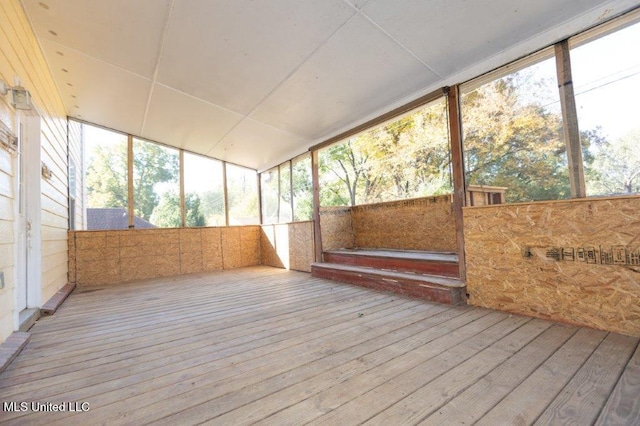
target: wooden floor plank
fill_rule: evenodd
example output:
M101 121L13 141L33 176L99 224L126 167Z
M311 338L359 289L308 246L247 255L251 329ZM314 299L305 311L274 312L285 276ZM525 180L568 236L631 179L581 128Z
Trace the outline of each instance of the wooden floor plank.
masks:
M458 307L429 318L418 324L420 332L390 345L373 347L373 351L365 355L304 380L293 383L264 383L264 389L249 388L242 393L251 401L218 417L213 421L238 425L248 425L266 418L268 424L303 424L306 419L299 415L308 412L303 406L321 392L341 386L349 380L365 373L374 371L378 373L383 373L379 368L398 357L407 356L414 351L421 351L425 345L489 313L476 310L462 310ZM399 334L395 332L394 337Z
M54 394L48 389L34 392L38 398L75 399L80 395L90 395L95 402L104 405L126 398L136 391L136 383L141 392L151 395L153 390L158 389L164 390L169 379L171 383L187 380L191 383L205 376L209 379L204 383L210 385L216 384L216 390L222 390L221 381L226 380L228 386L235 386L234 376L251 372L255 377L257 369L262 369L262 374L272 374L274 363L281 363L280 368L288 368L294 362L302 363L307 362L300 353L310 357L320 357L325 355L326 349L317 349L317 340L323 336L330 336L331 343L337 345L347 345L359 338L366 339L367 335L359 330L352 330L348 321L340 320L330 320L331 326L319 325L300 335L294 335L288 339L278 339L276 343L255 345L249 348L242 346L210 352L205 349L199 352L189 351L181 355L142 364L89 377L85 381L80 378L70 384L66 383L54 390ZM367 324L383 324L395 318L399 320L404 317L418 314L421 307L419 302L398 300L392 304L365 310L363 318L368 318ZM211 389L197 390L205 397L211 394ZM26 397L31 393L27 392L15 397ZM377 329L371 329L369 333L377 333ZM349 315L353 319L358 319L357 315ZM171 365L171 369L166 369L166 365ZM191 384L186 389L193 389ZM126 388L125 394L121 391Z
M476 381L472 386L424 419L419 424L437 426L447 423L451 424L470 425L476 422L490 409L506 396L534 371L571 337L577 332L577 328L559 324L555 324L536 338L529 344L505 362L485 376Z
M410 308L371 320L372 316L364 329L353 324L345 332L327 334L322 338L301 345L293 346L284 351L248 360L243 363L235 363L233 369L222 372L198 371L194 372L192 385L180 392L167 392L165 384L168 377L163 378L153 388L156 392L149 392L148 387L143 388L141 398L146 401L151 400L153 404L138 411L135 418L137 423L146 423L177 411L171 404L179 404L181 409L179 422L186 421L192 423L196 417L204 413L216 412L207 403L214 398L232 393L235 398L243 398L241 389L255 385L272 377L289 376L294 369L301 369L321 359L324 364L336 362L340 363L367 352L366 342L377 337L394 338L389 333L412 323L425 315L424 311L416 312ZM122 398L121 394L115 392L112 396L118 400Z
M611 394L596 423L598 426L611 425L631 425L640 420L640 346L637 346L634 354L625 369L614 390Z
M382 384L372 389L308 424L316 424L331 425L340 424L360 424L398 401L409 393L413 392L440 375L470 358L496 341L507 335L530 320L522 317L507 317L491 327L476 334L471 338L439 355L399 374Z
M89 343L77 350L75 345L66 346L62 341L59 346L64 345L66 357L60 358L54 350L50 357L41 356L35 360L27 359L17 365L8 373L7 378L12 378L46 370L56 369L57 373L64 372L61 366L75 370L79 361L86 367L107 363L111 355L131 357L135 355L134 350L143 351L151 345L157 346L161 341L164 351L174 346L200 342L205 338L215 338L221 341L228 341L244 334L248 334L257 338L256 331L263 333L284 331L280 328L283 323L293 328L303 325L300 321L292 323L289 316L281 313L294 311L296 318L305 321L340 313L341 308L357 310L359 306L366 307L370 304L377 304L392 300L392 297L380 295L367 295L362 298L356 295L338 295L332 294L319 296L324 300L312 302L311 309L312 315L304 315L303 309L311 300L306 299L295 307L287 306L269 312L281 315L267 318L264 314L257 316L251 313L245 321L245 316L206 321L199 324L188 323L191 333L184 335L185 324L173 325L148 332L140 330L115 339L97 339L95 344ZM344 296L349 296L349 302L344 301ZM342 304L335 303L342 300Z
M605 339L579 371L565 387L555 400L553 401L536 421L536 425L561 424L572 424L581 425L594 423L612 391L637 345L637 339L617 334L611 333Z
M457 395L465 390L491 371L505 362L551 326L550 322L539 320L534 320L527 323L462 363L446 372L364 423L368 425L415 424L419 422Z
M179 352L167 356L161 351L148 353L131 359L125 359L107 364L55 376L51 378L46 377L42 380L35 380L17 387L21 391L13 398L45 398L64 395L68 390L91 387L106 388L114 381L118 383L124 379L132 381L164 372L169 365L174 370L187 368L222 360L226 363L238 362L261 355L275 353L291 346L295 346L333 332L337 333L346 328L344 316L355 316L354 311L343 315L321 321L316 321L286 333L275 334L238 344L200 345L196 348L186 347L179 348ZM356 309L371 318L379 318L403 309L403 306L414 307L414 303L400 300L385 302L363 309ZM89 392L88 388L83 392Z
M622 424L638 417L638 399L640 352L638 339L557 324L469 306L449 307L314 278L310 274L260 266L227 271L160 278L97 288L77 288L53 316L40 319L31 330L32 339L0 378L2 400L89 402L90 412L21 412L0 410L0 423L12 425L163 424L253 424L272 425L385 423L390 424L471 424L530 424L535 421L592 422L600 415L599 424Z
M449 351L459 346L505 319L505 315L497 312L489 313L475 311L468 316L459 317L449 323L444 329L434 333L433 338L425 337L424 344L415 349L400 355L376 367L341 382L337 385L324 390L269 417L258 424L287 424L291 425L304 424L324 415L374 388L415 367L420 364L445 355Z
M493 426L497 424L520 424L525 425L532 424L554 399L562 389L571 379L607 335L606 332L586 329L581 329L526 379L478 421L477 425Z
M148 363L154 360L184 353L188 351L194 356L203 351L208 352L222 348L229 348L251 343L255 345L262 339L269 339L268 343L274 343L273 336L283 338L303 332L305 326L319 328L326 325L328 321L334 318L338 321L351 313L358 313L377 307L381 308L394 300L390 297L380 297L372 300L365 299L339 305L341 309L337 308L318 310L322 317L299 318L297 322L287 321L284 325L275 319L273 324L265 324L257 330L251 327L235 329L231 332L219 333L215 330L209 333L201 333L200 329L195 335L189 334L175 340L169 336L160 336L151 341L143 340L141 348L131 344L123 348L120 343L108 346L97 354L92 352L84 359L76 356L60 359L54 355L55 362L37 364L33 367L43 367L34 371L25 367L8 374L3 386L11 386L22 383L30 383L34 389L41 386L33 380L47 380L50 385L57 385L72 380L76 377L87 378L94 371L102 373L138 364L142 358ZM82 371L78 372L78 363L82 363Z

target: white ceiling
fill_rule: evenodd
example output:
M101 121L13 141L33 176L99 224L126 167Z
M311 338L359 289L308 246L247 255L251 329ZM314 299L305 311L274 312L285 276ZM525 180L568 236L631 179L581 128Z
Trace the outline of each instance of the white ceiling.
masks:
M606 20L640 4L640 0L286 0L23 0L70 116L188 150L261 170L293 157L313 145L439 87L459 83Z

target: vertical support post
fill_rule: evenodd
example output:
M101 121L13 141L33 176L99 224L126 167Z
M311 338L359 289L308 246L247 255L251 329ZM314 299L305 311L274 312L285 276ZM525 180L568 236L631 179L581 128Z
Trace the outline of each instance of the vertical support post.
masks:
M290 180L289 184L290 188L290 200L291 218L291 222L295 222L294 215L294 202L293 181L293 169L292 164L293 164L292 160L288 160L289 168L289 176Z
M276 223L279 223L280 219L281 199L281 174L280 165L278 165L277 168L277 181L278 185L277 196L277 206L276 219Z
M127 183L128 187L128 228L132 230L135 226L134 215L135 217L134 202L134 178L133 167L134 163L133 140L133 136L128 134L128 159L127 163L128 175Z
M229 206L228 199L227 176L227 164L224 160L222 163L223 175L223 194L224 198L225 218L225 226L229 226Z
M565 142L567 149L567 156L572 197L575 198L582 198L586 197L586 188L584 176L583 162L576 106L572 78L568 39L555 44L555 51L558 83L562 113L563 121L563 131Z
M259 221L262 226L264 223L264 218L262 206L262 194L261 177L262 173L257 173L257 177L258 199Z
M462 210L465 203L465 181L463 156L462 132L459 105L459 90L458 85L444 89L447 96L447 102L449 126L450 142L453 182L454 190L452 207L455 218L455 223L460 279L466 281L466 269L463 218L463 214Z
M319 176L319 163L318 150L313 150L311 153L312 181L313 195L313 210L314 232L315 258L316 262L322 262L322 239L321 235L320 212Z
M186 227L186 200L185 189L184 166L184 150L180 149L179 152L179 182L180 200L181 222L181 227Z

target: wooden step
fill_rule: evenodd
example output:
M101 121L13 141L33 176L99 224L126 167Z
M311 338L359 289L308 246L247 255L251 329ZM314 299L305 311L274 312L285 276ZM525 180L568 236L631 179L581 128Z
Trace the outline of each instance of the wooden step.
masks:
M44 304L40 310L43 314L50 315L54 314L59 307L69 295L75 289L76 285L75 283L69 283L64 286L50 299Z
M458 257L457 253L447 252L409 251L399 250L367 249L340 249L325 251L323 255L324 262L331 263L390 270L401 272L412 272L451 277L459 277Z
M386 291L411 297L415 297L440 303L454 305L463 304L466 299L464 282L455 278L402 272L398 272L348 265L329 263L313 263L311 266L312 276L361 286L381 291Z

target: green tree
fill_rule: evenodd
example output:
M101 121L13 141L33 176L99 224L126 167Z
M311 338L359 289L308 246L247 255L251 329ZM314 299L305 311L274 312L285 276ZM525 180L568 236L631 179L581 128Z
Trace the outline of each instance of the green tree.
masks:
M158 205L152 214L150 220L155 225L161 227L181 227L181 219L180 196L175 192L171 191L163 194ZM205 218L200 209L201 202L199 196L195 193L189 193L185 195L185 212L186 226L196 227L197 226L205 226Z
M157 185L163 183L174 183L178 181L179 165L179 159L175 152L156 144L142 141L137 141L134 145L133 167L134 177L134 211L136 215L145 219L149 220L154 210L159 203L159 196L156 190Z
M523 85L516 74L495 81L465 95L462 99L465 159L468 184L500 186L507 187L506 198L509 202L567 198L570 194L565 144L562 135L562 123L560 114L546 109L535 100L523 95Z
M310 220L313 216L313 188L311 176L311 160L309 156L305 158L292 163L293 196L294 202L294 221Z
M585 172L587 176L587 188L591 195L598 195L622 193L633 193L640 192L640 148L640 129L635 129L614 142L603 140L592 149L594 159L591 165Z
M127 148L125 144L118 144L113 146L98 145L95 149L93 159L87 168L86 180L87 194L87 206L90 208L109 207L126 207L128 198L127 177Z
M176 182L178 175L178 156L166 148L156 144L140 141L136 141L134 148L134 211L136 216L149 220L160 200L156 190L156 185L171 182ZM98 145L95 149L91 162L87 168L87 207L126 207L128 198L127 177L127 144L117 144L112 146Z
M343 143L332 146L321 152L320 159L320 172L322 176L321 193L321 205L351 205L446 193L451 191L446 108L446 103L437 102L387 125L372 130L359 135Z

